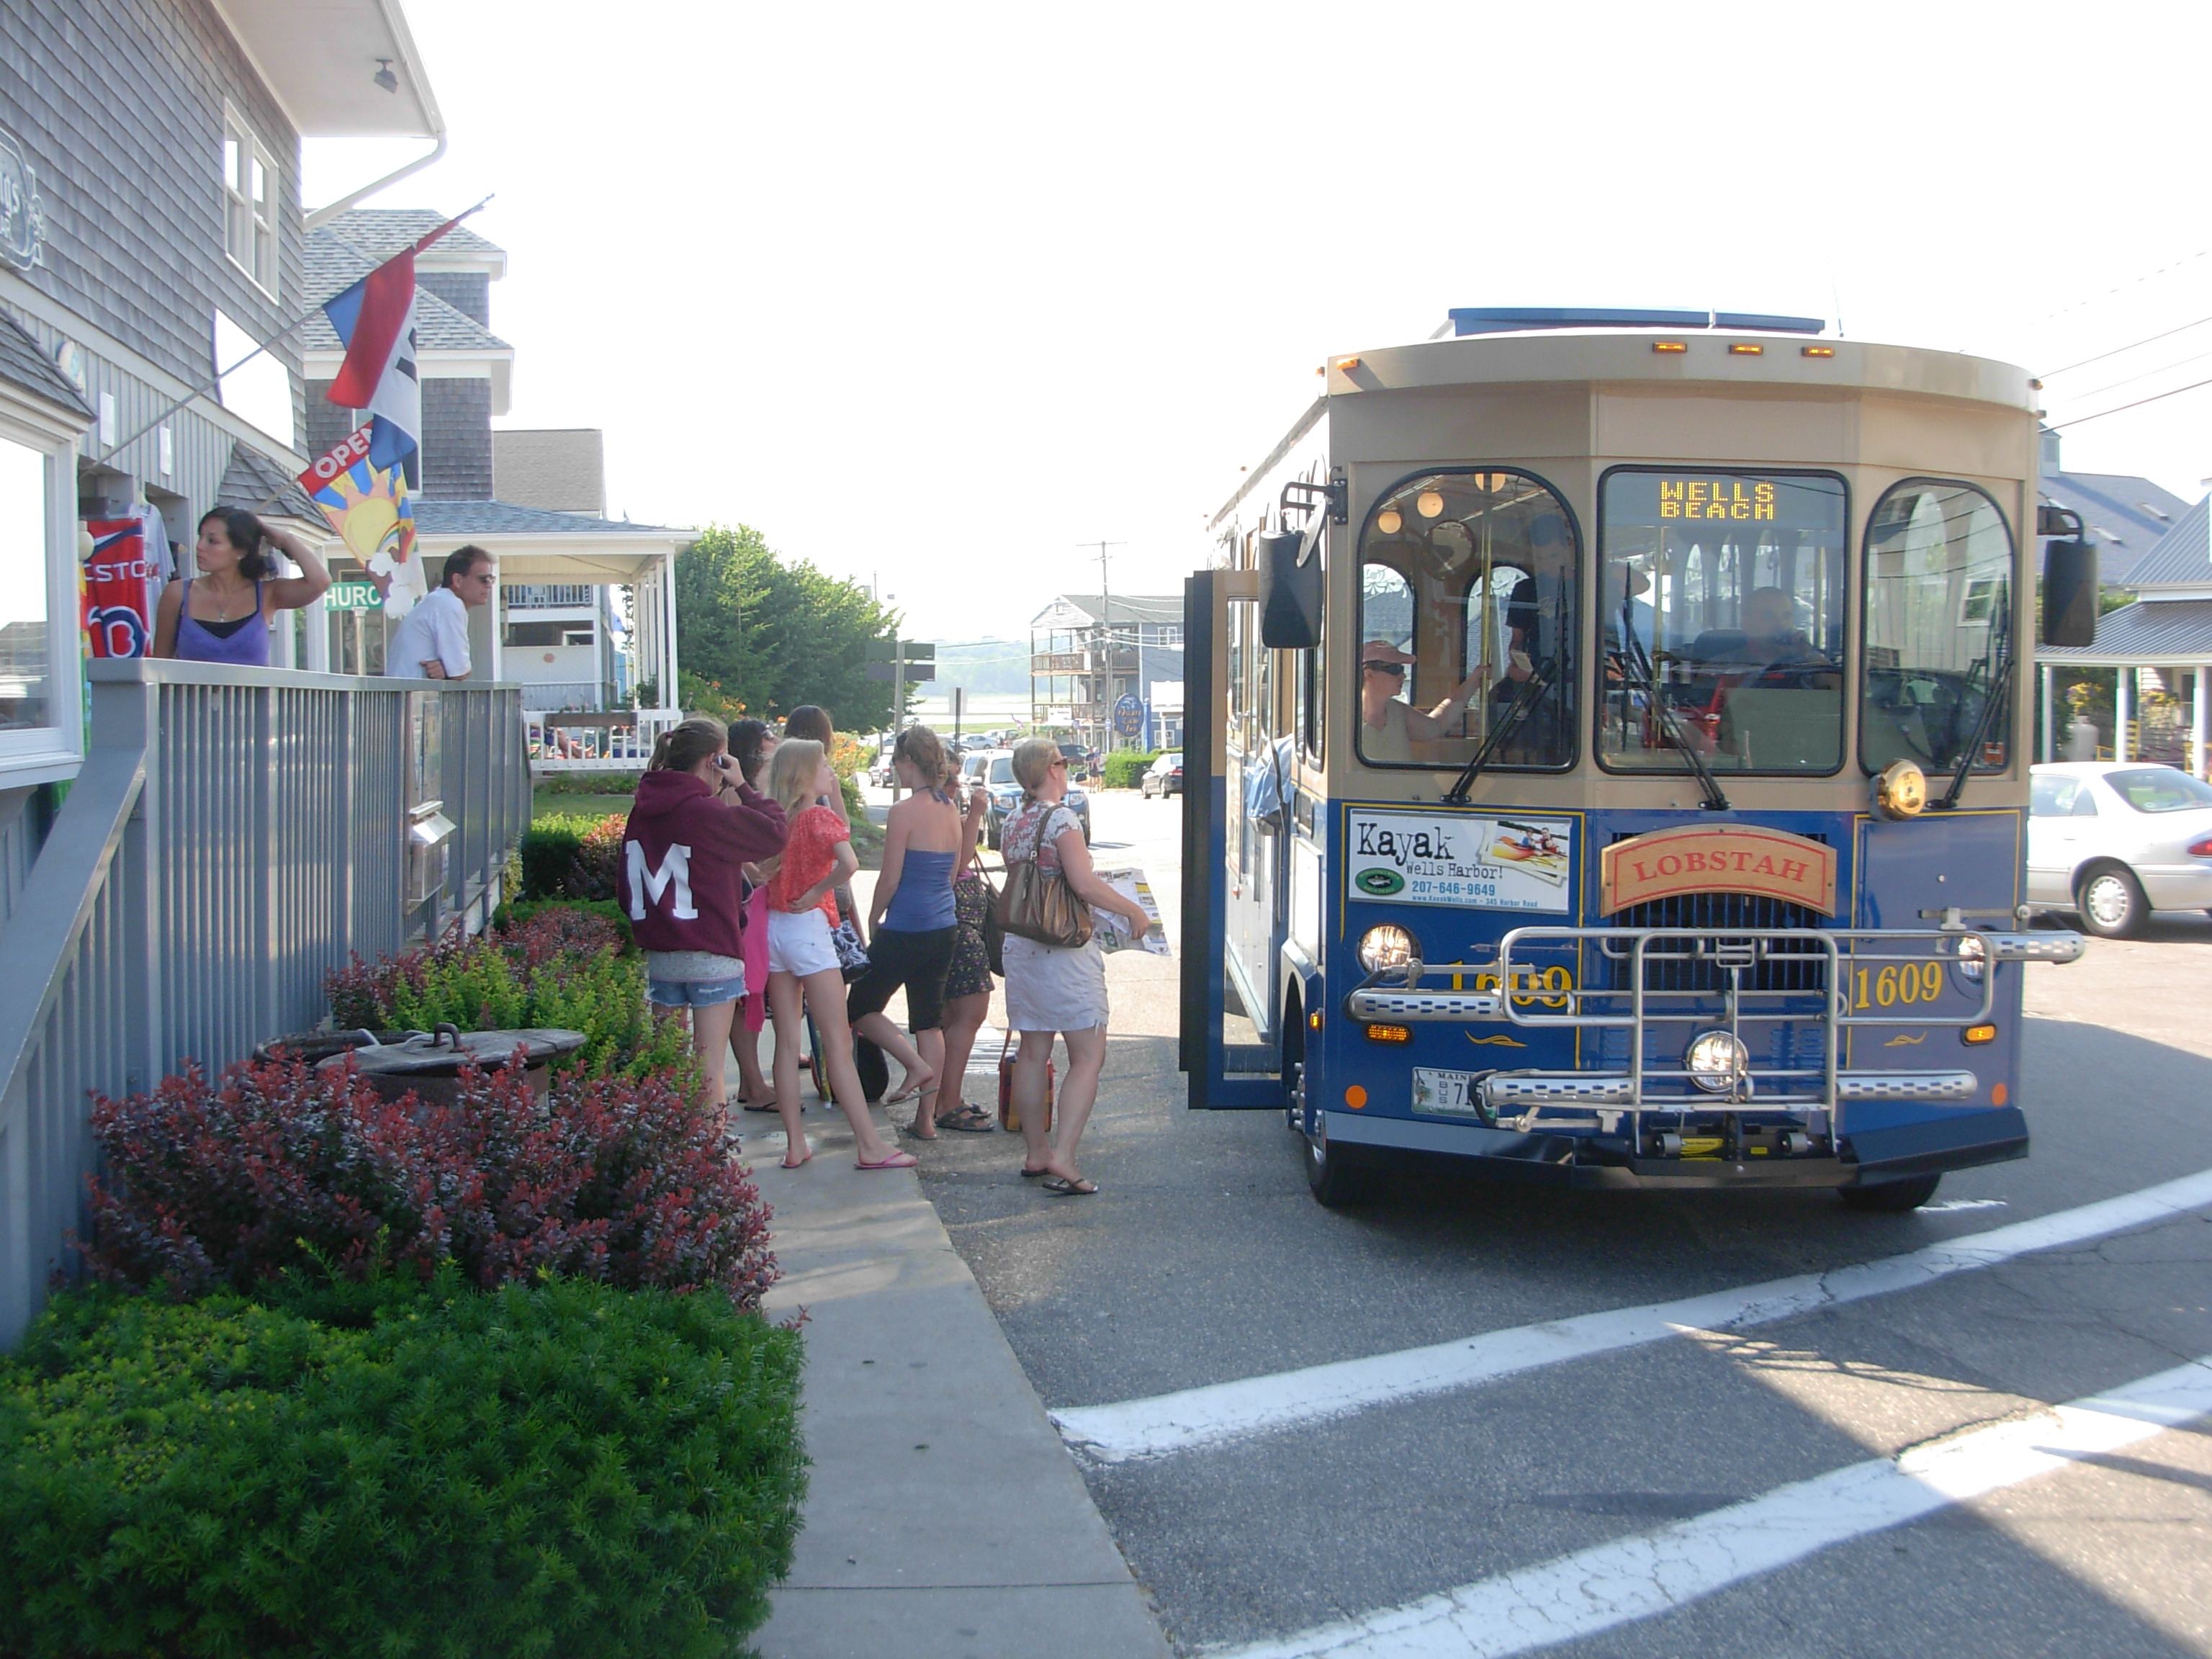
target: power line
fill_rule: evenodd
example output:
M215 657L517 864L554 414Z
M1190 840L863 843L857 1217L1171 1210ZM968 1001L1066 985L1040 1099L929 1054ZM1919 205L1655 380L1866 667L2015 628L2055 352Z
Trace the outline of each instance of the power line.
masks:
M2142 372L2082 392L2068 394L2071 401L2086 401L2106 392L2137 383L2142 380L2154 377L2212 356L2212 351L2206 351L2164 363L2150 370Z
M2166 265L2133 278L2113 288L2031 320L2029 326L2048 321L2095 303L2203 258L2212 253L2212 247L2185 256Z
M2208 317L2073 363L2060 368L2044 372L2042 378L2047 380L2072 371L2190 330L2212 323L2212 317Z
M2191 391L2212 385L2212 379L2207 379L2088 416L2055 424L2049 429L2058 430L2155 402Z

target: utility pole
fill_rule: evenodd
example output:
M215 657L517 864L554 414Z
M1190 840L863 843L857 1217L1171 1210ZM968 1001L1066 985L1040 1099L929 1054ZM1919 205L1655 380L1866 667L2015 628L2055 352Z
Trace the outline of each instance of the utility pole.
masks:
M1114 687L1114 643L1110 615L1110 593L1108 577L1109 548L1128 544L1124 542L1102 541L1095 544L1088 543L1077 544L1085 548L1095 546L1098 549L1097 558L1101 566L1102 629L1105 650L1104 676L1100 708L1109 711L1115 701ZM1109 714L1102 714L1102 754L1111 745L1112 737Z

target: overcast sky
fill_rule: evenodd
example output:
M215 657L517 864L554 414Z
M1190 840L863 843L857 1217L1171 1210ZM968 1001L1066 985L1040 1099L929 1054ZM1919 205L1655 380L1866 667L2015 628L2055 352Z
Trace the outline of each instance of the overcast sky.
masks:
M1517 303L1718 307L1840 317L1850 337L1982 352L2045 373L2057 422L2212 376L2212 231L2204 206L2212 8L2136 5L1444 5L800 6L661 0L626 7L540 0L406 0L452 140L444 161L368 204L454 210L495 191L475 226L511 254L492 324L518 349L510 425L604 428L611 509L646 522L754 524L780 549L894 593L923 639L1018 633L1054 592L1097 590L1078 544L1110 540L1115 592L1172 592L1206 554L1201 524L1306 405L1324 356L1425 337L1450 307ZM2067 429L2069 468L2147 473L2192 501L2212 468L2212 386ZM311 141L304 184L311 207L395 166L409 146ZM2182 331L2059 375L2051 372L2175 328Z

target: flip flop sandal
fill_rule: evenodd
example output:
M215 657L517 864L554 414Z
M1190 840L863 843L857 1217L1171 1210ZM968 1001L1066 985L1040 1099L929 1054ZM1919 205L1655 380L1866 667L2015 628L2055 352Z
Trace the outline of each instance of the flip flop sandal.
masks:
M1031 1169L1024 1167L1019 1172L1023 1179L1037 1179L1047 1176L1051 1172L1045 1169Z
M948 1129L969 1133L996 1133L996 1126L991 1117L979 1108L969 1106L958 1112L937 1120L936 1126L940 1131Z
M1096 1183L1080 1178L1072 1181L1066 1178L1054 1176L1042 1182L1042 1189L1057 1195L1068 1196L1095 1195L1099 1190Z
M901 1152L894 1152L884 1160L873 1163L856 1159L854 1168L863 1170L882 1170L910 1169L917 1166L919 1161L910 1154Z

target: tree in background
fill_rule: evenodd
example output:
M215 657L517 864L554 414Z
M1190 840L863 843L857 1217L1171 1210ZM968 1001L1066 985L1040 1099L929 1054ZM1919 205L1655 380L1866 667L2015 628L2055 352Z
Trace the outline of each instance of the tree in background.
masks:
M719 702L771 719L807 702L827 708L843 731L870 731L890 723L893 687L866 677L868 642L891 637L899 619L857 584L824 574L809 561L785 562L754 528L711 526L677 558L675 584L678 649L687 684L694 675L712 688Z

